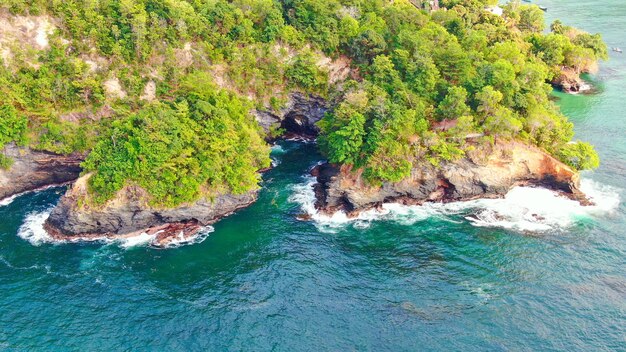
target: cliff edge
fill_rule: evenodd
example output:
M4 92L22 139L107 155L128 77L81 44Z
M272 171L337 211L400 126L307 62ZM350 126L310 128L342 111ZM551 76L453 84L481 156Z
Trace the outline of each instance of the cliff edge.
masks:
M203 227L211 224L232 213L253 203L257 197L257 191L252 191L241 195L221 194L210 198L206 197L192 203L169 209L153 208L147 204L147 192L137 186L126 186L112 199L102 206L94 207L84 204L84 200L87 196L87 182L90 174L80 177L61 199L59 203L52 211L44 226L47 231L54 239L62 241L77 241L134 237L144 233L155 236L152 245L159 247L166 247L175 243L193 239Z
M14 144L8 144L4 150L4 155L12 159L13 163L8 170L0 169L0 200L23 192L35 190L46 186L61 184L75 180L79 175L81 171L80 163L84 160L84 155L80 154L73 154L68 156L56 154L48 152L35 151L28 148L18 147Z
M454 162L444 162L436 167L426 162L412 169L411 177L396 183L384 183L380 186L372 186L360 175L359 170L351 170L345 166L340 168L328 163L320 165L313 169L312 173L317 179L315 186L316 206L320 211L331 214L337 211L343 211L350 215L355 216L361 211L377 207L388 201L410 205L422 204L426 202L449 202L470 200L480 198L501 198L515 186L535 185L557 191L584 204L591 204L579 189L579 176L577 172L540 149L520 142L499 142L495 145L478 145L462 159Z

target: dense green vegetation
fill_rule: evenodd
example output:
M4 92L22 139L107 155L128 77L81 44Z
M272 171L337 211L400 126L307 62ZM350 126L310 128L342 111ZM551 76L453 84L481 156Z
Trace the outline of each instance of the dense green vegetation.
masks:
M135 182L150 194L153 205L174 206L183 202L193 201L203 192L229 191L238 195L258 186L259 176L256 170L269 166L269 150L260 135L258 126L249 113L251 103L225 91L218 91L207 74L198 72L185 76L181 83L181 95L174 102L150 104L126 118L117 120L95 146L83 165L86 171L95 171L90 180L97 204L107 200L129 182Z
M364 175L374 182L399 180L409 175L412 165L427 160L436 165L445 160L452 160L463 156L466 149L477 143L492 143L499 139L519 139L538 145L575 168L586 169L599 166L597 156L587 144L568 144L573 135L572 126L550 100L551 87L547 83L559 75L562 67L570 67L578 73L590 70L597 60L607 58L606 47L598 36L580 32L556 22L552 33L543 34L544 24L543 13L537 6L510 4L505 7L503 18L485 11L482 1L442 1L449 11L435 11L428 15L407 3L397 2L392 6L385 3L368 1L357 4L355 20L346 21L339 11L332 11L332 19L323 23L336 23L337 30L322 38L313 37L326 52L344 51L358 64L364 80L347 84L338 108L321 122L320 147L333 162L352 164L365 169ZM332 38L333 33L342 33L341 25L350 22L349 38ZM293 1L296 14L301 7L309 10L313 7L308 1ZM318 27L295 18L295 27L304 30ZM468 143L467 136L472 136L472 143Z
M494 0L440 0L441 10L430 11L427 1L389 0L89 0L0 0L4 15L50 15L56 27L42 51L31 45L12 45L6 61L0 58L0 146L12 141L59 153L90 152L84 168L93 173L90 183L94 201L102 204L126 184L134 183L149 191L153 205L173 206L221 190L239 193L256 187L258 169L268 165L268 151L261 132L248 112L253 109L278 110L293 90L321 95L336 102L336 108L321 121L320 147L331 161L360 167L371 182L397 181L407 176L414 164L427 161L434 165L459 158L477 143L492 143L506 139L519 139L543 148L575 168L583 169L597 167L597 156L589 144L572 143L572 126L550 100L550 83L566 67L578 73L591 71L596 61L607 58L606 47L599 36L584 33L555 21L546 35L543 14L536 6L508 4L500 17L485 10ZM320 63L324 57L348 56L354 66L351 80L331 84L328 67ZM3 157L2 166L10 165Z
M2 105L0 108L0 150L8 143L15 142L19 145L24 145L26 142L27 119L23 116L19 115L15 108L10 105ZM12 165L12 160L3 154L0 154L0 168L8 168Z

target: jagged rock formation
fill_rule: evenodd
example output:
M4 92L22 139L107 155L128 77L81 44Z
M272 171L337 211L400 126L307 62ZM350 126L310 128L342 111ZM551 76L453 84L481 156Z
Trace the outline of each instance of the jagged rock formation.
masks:
M28 148L24 148L18 147L13 144L8 144L4 150L4 154L13 159L13 164L8 171L0 169L0 200L13 195L51 185L60 184L75 180L79 175L81 171L80 163L84 160L84 155L78 154L67 156L46 152L35 151Z
M202 227L213 223L237 210L253 203L257 197L257 192L251 192L241 195L222 194L209 199L204 198L191 204L186 204L172 209L162 209L150 207L146 202L147 193L139 187L128 186L119 192L116 197L100 207L92 207L80 204L87 196L87 181L90 175L85 175L76 181L73 187L62 198L58 205L54 208L45 225L46 229L55 239L73 241L106 238L110 239L135 236L144 232L157 235L153 245L166 247L170 243L176 241L187 240L195 236Z
M345 167L339 168L330 164L324 164L317 167L312 171L318 182L315 186L317 208L326 213L342 211L354 216L363 210L377 207L386 202L395 202L414 205L429 202L447 202L468 200L480 198L501 198L513 187L523 185L538 185L554 190L579 201L584 204L589 202L578 188L579 182L578 173L538 148L518 142L499 143L495 146L479 146L465 157L455 162L444 162L437 168L428 163L424 163L414 168L409 178L397 183L384 183L381 187L370 186L360 175L358 171L354 172Z
M255 110L254 114L261 127L267 132L276 127L283 128L286 132L303 137L314 137L319 133L319 129L315 124L323 118L325 113L328 109L328 103L323 98L296 92L290 94L287 104L277 113L266 111Z
M559 75L552 80L552 85L558 88L567 93L575 94L587 91L591 89L590 85L585 82L580 76L580 74L569 68L564 68Z

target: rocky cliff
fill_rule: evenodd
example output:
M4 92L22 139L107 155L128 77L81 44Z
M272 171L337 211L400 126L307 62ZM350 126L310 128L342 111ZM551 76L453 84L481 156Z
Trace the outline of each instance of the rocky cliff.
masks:
M562 68L560 75L556 76L552 81L551 84L556 87L567 93L574 94L590 91L592 89L590 85L583 80L577 72L570 68Z
M218 195L210 199L204 198L191 204L187 204L171 209L159 209L148 206L146 202L147 194L140 187L128 186L119 192L116 197L100 207L90 207L86 205L80 205L82 199L87 198L87 181L90 175L86 175L77 180L72 188L64 195L59 203L53 210L46 222L45 227L49 234L57 240L72 241L89 240L106 238L111 239L136 236L144 232L150 235L156 235L152 245L165 247L177 241L187 241L194 237L202 227L209 225L241 208L248 206L256 200L257 192L251 192L241 195L232 195L228 194Z
M13 195L51 185L60 184L75 180L79 175L81 171L80 164L83 160L85 156L78 154L67 156L52 153L35 151L28 148L23 148L10 144L5 147L5 155L13 159L13 164L9 170L0 169L0 200Z
M328 103L323 98L296 92L290 94L287 102L283 108L276 112L256 110L253 112L258 122L263 129L268 132L273 128L283 128L288 134L307 138L312 138L318 135L319 129L315 124L323 118L325 113L328 109Z
M455 162L445 162L437 167L424 163L413 169L409 178L397 183L385 183L381 186L371 186L361 177L359 172L345 167L339 168L330 164L324 164L317 167L312 171L318 182L314 187L317 199L316 208L327 213L342 211L354 215L363 210L377 207L386 202L395 202L414 205L429 202L447 202L469 200L479 198L501 198L513 187L523 185L535 185L545 187L559 192L582 203L589 203L578 187L578 173L538 148L518 142L498 143L494 146L478 146L465 157Z

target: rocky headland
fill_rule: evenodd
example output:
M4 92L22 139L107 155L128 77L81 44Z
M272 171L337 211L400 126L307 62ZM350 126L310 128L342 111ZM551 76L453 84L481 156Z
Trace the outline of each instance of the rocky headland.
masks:
M561 90L566 93L573 94L583 93L593 91L591 85L583 80L578 72L570 68L563 68L558 76L557 76L552 80L551 84L555 87ZM591 71L587 73L592 73L596 71Z
M5 155L12 158L14 162L10 170L0 170L0 199L48 186L76 181L62 198L52 212L45 224L46 231L57 241L81 241L124 238L146 234L154 237L151 244L158 247L167 247L178 242L189 241L205 227L256 201L257 192L253 191L242 195L219 194L171 209L156 209L148 205L146 192L139 187L127 186L103 206L97 207L86 206L84 200L88 197L87 188L88 174L78 179L82 171L80 164L84 159L84 155L75 154L67 156L8 145L5 149ZM324 115L328 108L327 102L318 96L296 93L291 93L285 106L278 112L255 110L253 113L261 127L267 132L276 128L284 129L285 137L315 138L319 131L316 124Z
M47 231L55 240L72 242L93 240L126 238L140 235L144 233L154 237L150 244L157 247L165 247L192 240L202 228L215 222L232 213L253 203L257 197L257 192L253 191L242 195L218 194L211 197L205 197L195 202L174 208L155 208L147 204L148 195L142 188L134 186L127 186L119 192L116 197L102 206L89 206L83 201L89 197L87 189L88 174L77 180L52 211L44 226Z
M318 180L314 186L316 197L316 208L323 213L331 214L341 210L351 216L356 216L362 211L379 207L384 203L399 203L409 205L419 205L428 202L446 202L463 201L481 198L502 198L514 187L531 185L544 187L558 192L583 204L590 204L579 188L579 177L577 172L540 149L520 142L499 142L494 145L478 145L463 158L454 162L444 162L436 167L428 163L423 163L413 169L409 178L397 183L385 183L379 186L370 185L361 175L360 171L325 163L314 168L311 173Z
M478 144L463 158L454 162L444 162L436 167L426 162L413 169L409 178L397 183L385 183L380 186L372 186L363 179L359 171L326 163L316 167L311 173L318 178L315 187L317 209L329 215L340 210L353 217L365 210L380 207L383 203L394 202L413 205L428 202L448 202L503 197L513 187L523 185L536 185L557 191L584 204L589 202L578 188L578 173L540 149L520 142L498 142L494 145ZM56 240L72 242L105 239L111 240L142 235L152 236L151 245L158 247L165 247L192 240L205 227L256 201L257 191L241 195L219 194L171 209L154 208L148 205L146 191L130 184L104 205L96 207L86 206L88 174L77 180L54 208L45 224L46 231ZM0 198L51 185L75 181L81 173L80 163L85 159L83 155L64 156L8 145L5 154L15 160L10 170L0 171ZM285 107L277 113L262 111L253 112L258 122L268 132L278 126L284 129L287 137L315 138L319 131L316 124L329 108L325 100L316 96L293 93Z

